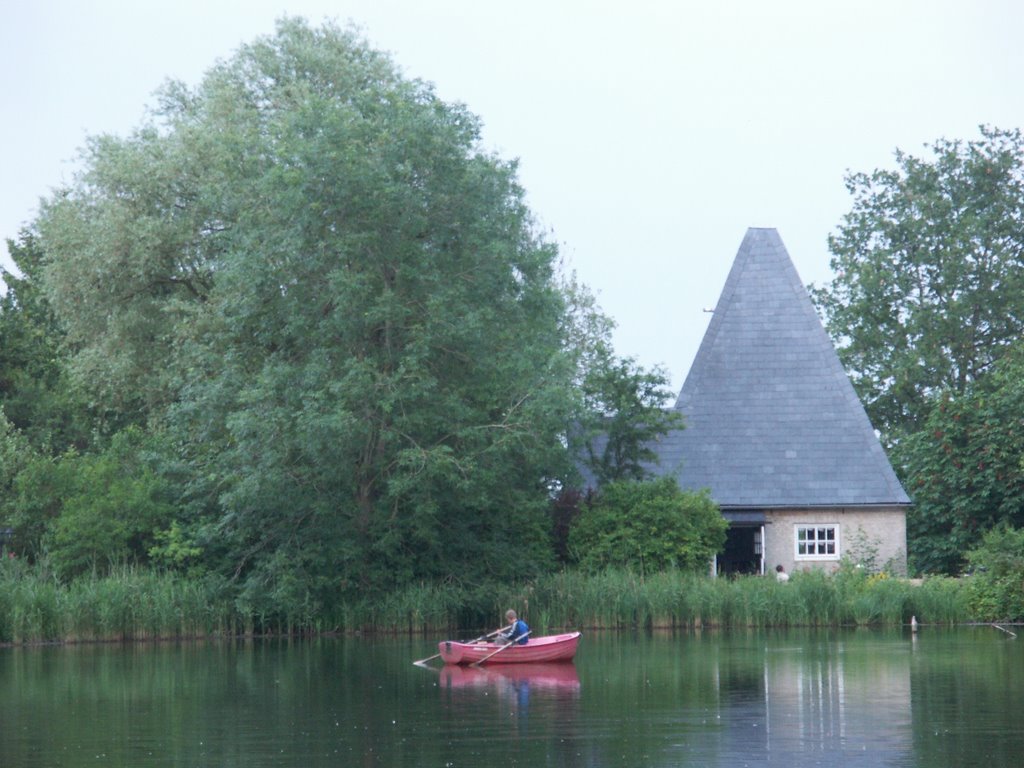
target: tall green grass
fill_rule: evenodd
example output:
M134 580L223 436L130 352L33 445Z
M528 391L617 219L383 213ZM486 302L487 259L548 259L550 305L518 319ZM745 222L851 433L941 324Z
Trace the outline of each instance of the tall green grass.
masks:
M566 627L606 628L723 627L895 626L908 623L913 615L919 622L948 624L972 620L962 585L955 579L928 579L922 585L906 580L847 571L832 576L818 571L794 574L788 583L779 583L772 577L711 578L672 571L644 578L629 571L609 571L597 574L566 572L540 578L526 588L500 590L494 611L504 604L521 609L528 608L528 618L539 630Z
M29 643L144 640L148 639L221 636L237 633L241 620L231 601L207 583L152 571L125 569L108 576L85 577L66 585L61 584L44 567L5 562L0 567L0 643Z
M711 578L673 571L644 577L622 569L593 574L563 570L522 584L461 582L418 583L385 595L348 600L297 620L283 613L280 619L248 612L227 583L127 568L108 576L83 578L63 586L42 566L29 567L20 563L0 562L0 643L127 641L172 638L203 638L272 633L377 632L438 634L490 630L502 624L505 609L516 608L538 634L563 628L636 628L894 626L908 623L912 616L924 624L951 624L972 621L966 589L958 579L935 578L919 583L843 569L835 575L813 572L793 574L789 582L780 584L772 577Z

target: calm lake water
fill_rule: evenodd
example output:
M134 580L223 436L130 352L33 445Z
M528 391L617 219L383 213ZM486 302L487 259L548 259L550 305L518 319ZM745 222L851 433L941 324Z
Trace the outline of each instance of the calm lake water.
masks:
M70 766L292 766L436 766L446 768L502 766L922 766L1022 766L1024 755L1024 641L990 627L951 630L867 631L641 634L585 633L575 664L519 669L499 666L478 670L414 666L411 661L437 652L429 639L356 639L0 649L0 766L11 768Z

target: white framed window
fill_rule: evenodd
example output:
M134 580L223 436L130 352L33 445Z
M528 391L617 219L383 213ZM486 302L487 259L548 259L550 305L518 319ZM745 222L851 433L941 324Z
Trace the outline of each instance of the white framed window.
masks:
M795 539L795 560L838 560L840 556L840 528L838 524L819 524L798 524L794 525Z

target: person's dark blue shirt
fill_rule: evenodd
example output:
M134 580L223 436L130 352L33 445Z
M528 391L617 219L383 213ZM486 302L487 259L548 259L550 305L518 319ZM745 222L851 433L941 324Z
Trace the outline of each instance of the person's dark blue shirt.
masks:
M524 636L529 632L529 626L522 620L517 618L508 635L510 642L514 642L520 644L526 644L529 638Z

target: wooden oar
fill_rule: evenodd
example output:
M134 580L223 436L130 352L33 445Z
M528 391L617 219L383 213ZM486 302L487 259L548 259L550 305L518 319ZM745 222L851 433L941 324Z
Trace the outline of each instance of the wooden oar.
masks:
M533 630L530 630L525 633L517 637L516 640L507 643L478 661L471 664L470 666L475 667L485 662L503 650L513 645L519 644L518 641L530 635Z
M472 643L476 643L494 636L511 628L512 624L507 626L500 628L488 634L479 637L469 642ZM430 661L440 657L443 654L439 653L421 660L413 661L414 665L423 665Z
M486 635L481 636L468 642L472 644L477 643L495 636L509 630L515 625L511 624L500 628Z

